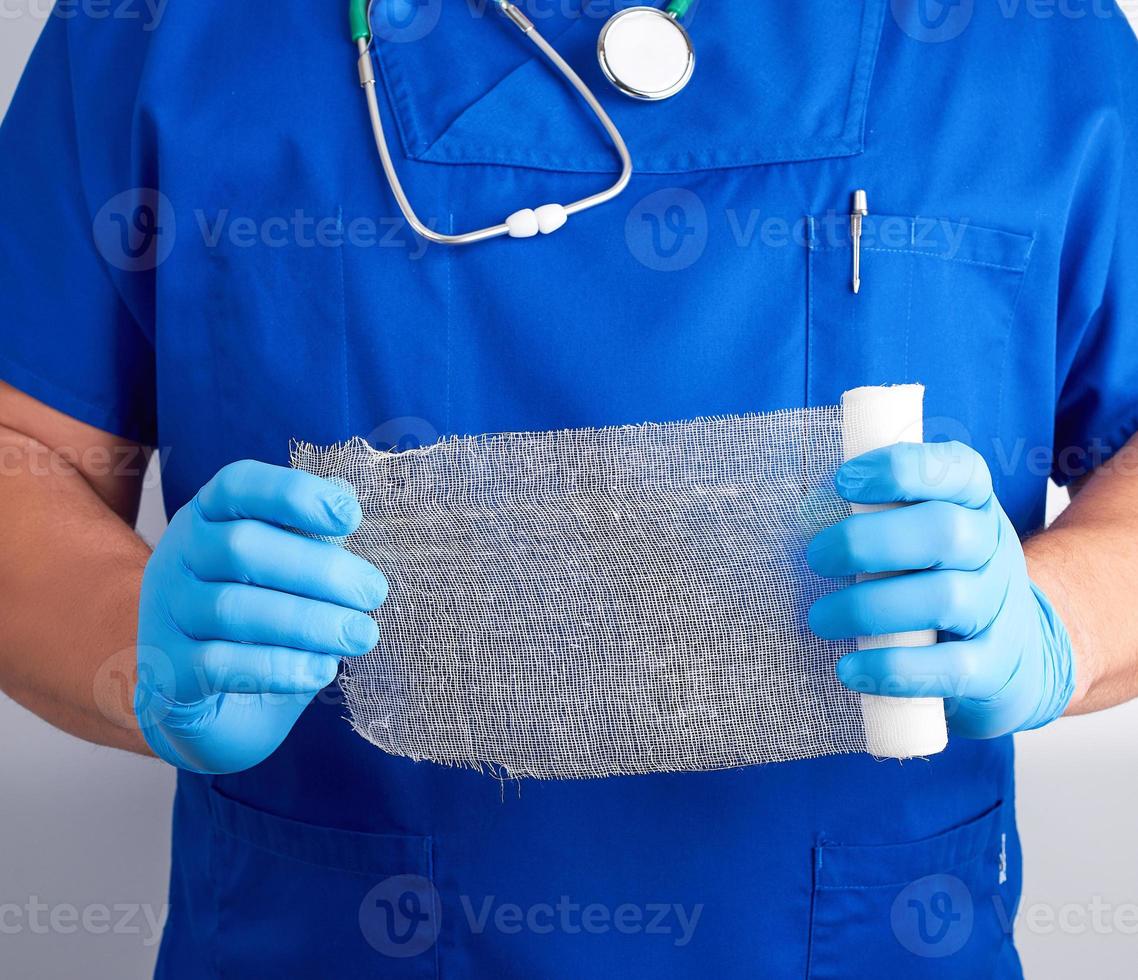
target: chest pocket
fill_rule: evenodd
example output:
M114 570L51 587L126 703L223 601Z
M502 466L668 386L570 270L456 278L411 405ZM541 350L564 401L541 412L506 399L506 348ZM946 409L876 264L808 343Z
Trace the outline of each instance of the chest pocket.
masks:
M884 20L886 0L799 0L795 3L700 4L685 18L698 50L694 76L681 96L658 103L640 103L613 92L596 61L597 37L607 17L624 4L606 0L569 0L559 4L522 4L541 31L600 98L629 143L637 173L665 173L853 155L862 151L867 98ZM426 4L413 22L394 32L384 29L381 10L373 19L377 66L408 158L431 163L490 164L563 171L611 172L617 168L613 151L588 111L552 66L493 11L461 3Z
M846 388L870 384L920 382L927 386L925 439L958 438L984 451L998 432L1002 390L1011 367L1008 355L1017 306L1033 244L1031 236L979 226L964 220L918 216L875 215L865 220L862 243L860 294L852 293L852 251L847 217L834 215L808 218L807 395L810 405L834 403Z

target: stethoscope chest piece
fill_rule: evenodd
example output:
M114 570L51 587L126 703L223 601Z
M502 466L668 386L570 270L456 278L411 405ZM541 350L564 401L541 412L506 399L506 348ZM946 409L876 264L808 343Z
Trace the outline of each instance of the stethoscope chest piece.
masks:
M634 98L653 101L665 99L681 91L690 79L694 68L694 51L689 34L676 18L660 9L643 5L622 9L607 21L600 34L597 47L598 58L604 74L617 89Z

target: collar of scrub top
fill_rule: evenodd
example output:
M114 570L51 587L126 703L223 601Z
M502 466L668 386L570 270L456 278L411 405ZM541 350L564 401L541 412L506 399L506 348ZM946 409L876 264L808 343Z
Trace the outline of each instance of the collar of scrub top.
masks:
M500 11L537 47L579 94L606 131L621 161L621 171L616 181L604 190L564 205L552 203L516 211L499 224L459 234L442 234L431 229L421 221L413 209L398 177L388 147L380 115L370 51L372 36L370 25L371 0L349 0L349 16L352 39L357 47L360 84L364 90L375 141L385 176L403 216L418 235L436 244L465 245L503 236L526 238L551 233L564 225L569 216L607 202L623 192L632 174L631 158L621 134L590 89L547 41L520 9L506 0L494 0Z

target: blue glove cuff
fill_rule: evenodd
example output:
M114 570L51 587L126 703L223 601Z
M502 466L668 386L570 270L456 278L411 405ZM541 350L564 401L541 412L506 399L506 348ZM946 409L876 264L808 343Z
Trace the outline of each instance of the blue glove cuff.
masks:
M1045 681L1040 701L1033 715L1019 730L1024 731L1043 727L1062 715L1069 704L1075 689L1075 661L1070 637L1060 617L1043 592L1036 584L1031 581L1030 586L1037 601L1045 640L1043 652Z

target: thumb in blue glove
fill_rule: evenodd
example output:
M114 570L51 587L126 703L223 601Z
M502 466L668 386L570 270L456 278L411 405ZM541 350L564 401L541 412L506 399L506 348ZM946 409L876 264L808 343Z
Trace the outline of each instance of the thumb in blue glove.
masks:
M1030 581L1019 537L994 494L990 471L982 457L963 443L903 443L868 453L844 464L834 477L838 493L850 502L869 504L904 502L913 506L854 515L818 533L807 548L808 563L818 574L829 577L914 570L913 574L863 581L820 598L809 612L810 627L822 638L837 639L931 629L938 630L940 642L933 647L868 649L848 654L837 663L838 678L854 691L905 697L944 696L951 732L971 738L988 738L1041 726L1062 715L1074 691L1074 659L1067 631L1044 593Z

